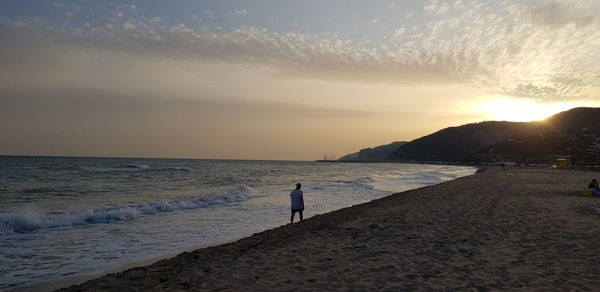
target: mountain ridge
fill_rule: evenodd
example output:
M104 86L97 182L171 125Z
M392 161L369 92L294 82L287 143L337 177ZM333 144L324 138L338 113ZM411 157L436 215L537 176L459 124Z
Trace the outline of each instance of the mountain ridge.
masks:
M348 154L337 160L341 161L386 161L387 157L390 152L407 143L408 142L402 141L397 141L389 144L368 148L361 149L359 152Z
M513 161L521 163L549 163L558 157L570 157L572 162L579 163L600 163L600 108L584 107L579 107L555 114L543 120L530 122L488 121L467 124L459 126L448 127L405 143L390 151L381 161L416 162L450 162L469 163L478 162ZM377 147L393 145L392 144Z

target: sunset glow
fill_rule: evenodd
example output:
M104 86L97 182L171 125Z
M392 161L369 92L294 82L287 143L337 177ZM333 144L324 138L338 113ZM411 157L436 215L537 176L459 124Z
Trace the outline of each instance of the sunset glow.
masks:
M0 0L0 260L0 291L236 290L325 290L569 290L600 291L596 265L598 212L600 166L600 0L50 0Z
M568 110L577 106L571 103L539 103L529 100L524 100L504 98L499 98L497 99L490 99L474 106L473 111L484 115L489 120L524 122L542 120L552 115L562 111Z
M356 1L334 0L279 1L179 1L167 5L162 1L52 1L6 0L0 3L0 135L11 138L0 144L0 154L209 158L277 159L314 160L326 153L339 155L395 141L409 141L450 126L487 120L533 121L573 107L599 105L600 90L600 1L584 0L496 1L488 0Z

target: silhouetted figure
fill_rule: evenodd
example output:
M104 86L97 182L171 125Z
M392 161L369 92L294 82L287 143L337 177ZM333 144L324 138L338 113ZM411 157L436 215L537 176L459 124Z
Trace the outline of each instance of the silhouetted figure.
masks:
M290 223L293 223L295 213L297 212L299 213L300 221L304 220L303 219L304 202L303 199L303 191L299 190L301 189L301 185L302 184L298 183L296 185L296 189L294 190L290 193L291 201L291 216Z
M505 163L500 163L501 169L501 170L505 171L506 170L506 166Z
M598 181L595 179L593 179L588 186L588 190L589 189L593 190L595 194L600 194L600 187Z

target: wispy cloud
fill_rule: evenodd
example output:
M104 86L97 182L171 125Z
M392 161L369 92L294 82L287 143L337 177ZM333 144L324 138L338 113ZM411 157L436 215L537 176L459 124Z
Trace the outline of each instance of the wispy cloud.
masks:
M397 38L398 38L405 34L406 33L406 29L403 27L399 27L401 28L396 29L394 33L394 37Z
M127 21L123 23L123 28L126 30L134 30L136 28L135 25L136 24L131 23L133 22Z
M424 7L424 9L425 13L430 14L435 14L439 15L443 14L448 11L449 5L448 7L448 3L444 2L441 2L437 0L428 0Z
M0 31L0 39L22 38L24 46L75 49L79 51L112 51L135 55L146 55L203 62L219 62L248 64L259 67L280 77L317 78L409 85L461 83L480 88L485 91L547 101L597 97L600 92L600 21L588 13L590 6L579 0L529 4L507 4L498 9L476 1L443 1L431 0L422 7L429 14L426 27L408 30L402 27L391 30L389 37L391 41L383 46L365 41L352 41L338 34L312 34L282 33L254 27L241 27L230 30L218 28L194 28L183 25L169 26L152 18L135 22L127 21L116 27L109 24L88 27L78 31L51 28L5 27ZM19 46L3 45L2 58L9 59L24 52L33 52ZM231 15L243 15L249 12L245 9L232 11ZM212 11L205 12L211 17Z
M64 11L64 15L67 17L71 17L75 15L80 12L81 9L82 8L76 5L72 5L64 3L59 2L55 2L51 4L58 9L60 9Z
M157 94L144 94L144 96L128 94L117 91L106 90L78 89L70 89L38 90L12 91L0 90L0 94L5 97L0 102L0 114L5 117L17 112L28 111L37 115L93 115L97 118L118 115L137 116L143 114L146 120L150 120L162 111L168 111L174 114L185 111L196 115L209 112L213 114L219 113L225 120L234 116L273 118L283 118L291 116L298 118L338 119L357 118L375 116L382 113L365 110L346 109L314 106L300 104L263 100L248 100L225 96L208 96L199 93L194 99L170 98L165 98Z
M210 9L207 9L203 11L207 16L210 19L214 19L216 18L213 13Z
M235 10L230 12L230 15L240 16L248 14L248 11L245 9L241 9L239 10Z

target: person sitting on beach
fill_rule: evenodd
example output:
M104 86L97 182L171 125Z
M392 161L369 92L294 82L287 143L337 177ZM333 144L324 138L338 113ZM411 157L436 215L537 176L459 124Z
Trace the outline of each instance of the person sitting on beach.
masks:
M600 187L598 181L595 179L593 179L588 186L588 189L592 191L595 196L600 196Z
M298 183L296 185L296 189L294 190L290 193L291 201L291 218L290 223L293 223L295 213L297 212L299 213L300 221L304 220L303 219L304 202L303 199L303 191L299 190L301 189L301 185L302 184Z

